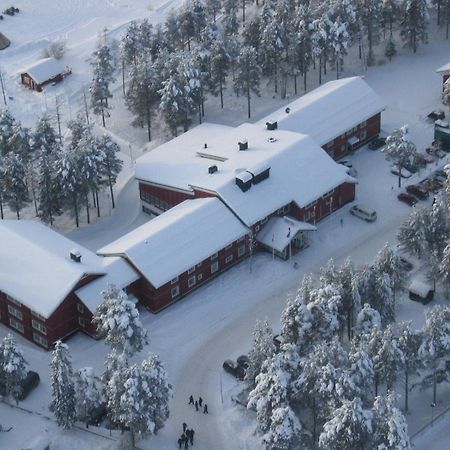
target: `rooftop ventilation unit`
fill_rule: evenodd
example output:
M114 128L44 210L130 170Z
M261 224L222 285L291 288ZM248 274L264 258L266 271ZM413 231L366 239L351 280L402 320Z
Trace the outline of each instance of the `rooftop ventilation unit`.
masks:
M213 165L208 168L208 173L211 174L212 174L218 171L218 169L217 165Z
M70 259L75 262L79 263L81 262L81 258L82 256L79 250L75 249L72 249L70 252Z
M266 124L267 130L272 131L277 129L277 121L270 121L266 122Z
M237 175L235 181L236 181L236 185L243 191L241 192L245 192L251 188L251 187L253 176L250 172L246 171L244 171Z
M269 137L267 140L267 142L272 143L276 142L277 140L277 138L273 137Z
M269 177L270 171L270 167L268 163L269 162L263 162L252 168L247 169L247 173L248 172L253 176L252 181L253 184L257 184Z
M244 151L248 149L248 143L247 139L241 139L238 143L240 152L241 151Z

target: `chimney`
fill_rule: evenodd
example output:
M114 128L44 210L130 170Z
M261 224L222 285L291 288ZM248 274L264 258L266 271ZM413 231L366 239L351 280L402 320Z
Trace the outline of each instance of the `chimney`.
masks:
M266 122L266 124L267 130L272 131L277 129L277 121L270 121Z
M208 147L207 143L204 144L204 149L207 149Z
M218 171L218 169L217 165L212 165L214 166L210 166L208 169L208 173L211 174L212 174Z
M244 151L248 149L248 143L247 139L241 139L238 143L240 152L241 151Z
M82 256L79 250L77 249L72 249L70 252L70 259L75 262L79 263L81 262L81 258Z

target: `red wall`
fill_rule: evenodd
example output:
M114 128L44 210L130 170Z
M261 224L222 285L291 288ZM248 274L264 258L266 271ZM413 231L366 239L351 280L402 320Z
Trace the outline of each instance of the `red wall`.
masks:
M352 151L362 146L379 135L381 127L381 113L379 113L367 120L365 126L360 124L352 130L350 130L342 135L336 137L333 141L328 143L323 146L324 149L333 159L337 160L350 153L347 143L348 139L354 136L359 138L360 142L353 147ZM362 138L364 132L366 133L366 137Z

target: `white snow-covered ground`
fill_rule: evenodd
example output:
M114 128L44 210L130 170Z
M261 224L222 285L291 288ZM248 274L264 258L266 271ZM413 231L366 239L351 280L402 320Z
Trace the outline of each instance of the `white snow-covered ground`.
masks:
M377 250L387 241L395 243L395 233L411 208L397 201L397 178L390 174L382 153L361 149L351 159L360 176L356 200L375 208L379 214L377 222L369 225L348 214L348 206L320 223L309 248L294 257L290 263L272 259L271 255L261 253L242 263L158 315L142 312L142 319L151 336L150 350L159 354L166 364L175 391L171 406L171 417L159 435L138 443L141 448L162 450L175 448L183 420L196 430L196 448L201 449L261 449L258 438L253 435L254 423L252 414L233 404L229 396L237 391L237 383L221 369L222 361L248 351L255 319L267 317L276 330L279 326L279 317L289 295L294 295L297 286L304 274L317 271L331 256L339 264L349 255L357 264L370 262ZM131 19L147 17L153 21L162 20L170 7L177 7L182 1L134 0L39 0L17 0L13 3L23 11L17 16L3 20L1 31L11 39L13 46L1 53L0 68L4 74L12 112L26 125L31 126L43 111L53 112L55 94L64 100L63 114L67 120L81 108L82 89L90 80L89 58L100 30L106 26L115 38ZM440 104L440 78L433 70L449 61L449 43L433 35L429 45L421 47L416 55L403 51L390 63L372 67L365 73L353 52L346 64L345 75L364 74L368 83L384 98L389 107L383 115L383 133L408 122L413 139L421 150L432 141L432 124L425 120L426 114ZM49 355L16 335L32 368L41 374L42 383L21 405L33 414L0 403L0 423L6 428L13 426L10 432L0 434L0 448L15 450L23 447L37 434L48 431L54 448L65 450L105 449L114 447L113 442L78 429L68 432L58 430L47 408L50 398ZM69 237L94 250L99 248L147 220L139 210L136 182L130 179L138 149L145 141L145 132L129 127L130 117L117 98L108 129L121 144L125 166L117 187L117 208L105 218L90 226L70 232ZM41 56L48 39L67 38L68 51L62 61L75 71L64 83L48 89L45 95L31 92L18 84L17 70ZM105 346L79 333L68 341L75 367L92 366L100 373ZM234 125L246 119L243 101L228 93L224 112L217 108L217 98L206 102L207 120ZM430 402L431 392L412 391L411 413L408 417L411 434L431 420ZM423 322L423 312L427 307L408 301L404 295L399 301L398 317L410 320L419 328ZM255 120L286 102L272 97L273 86L263 88L263 97L254 100ZM196 412L186 404L190 394L203 397L211 410L208 416ZM438 423L415 442L417 448L429 447L434 435L444 437ZM443 411L450 400L450 389L439 386L439 401L435 413ZM59 229L68 230L73 226L69 217L59 224ZM415 181L436 167L429 167L410 181ZM160 134L155 138L155 144L168 136ZM0 325L0 338L9 331ZM441 294L432 304L445 301ZM311 73L310 87L317 81ZM298 262L299 269L293 269L293 261Z

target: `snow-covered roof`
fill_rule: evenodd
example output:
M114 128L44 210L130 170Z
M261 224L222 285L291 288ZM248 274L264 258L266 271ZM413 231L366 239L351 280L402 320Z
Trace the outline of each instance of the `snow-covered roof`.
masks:
M435 71L438 73L445 74L449 73L450 75L450 62L440 67Z
M331 81L308 93L264 118L258 122L264 126L268 121L277 121L279 129L307 134L322 146L364 121L385 109L385 104L382 100L361 77L353 77Z
M429 292L433 290L431 286L424 282L418 279L413 279L409 286L409 291L414 294L418 295L423 298L426 298Z
M245 236L249 231L227 208L218 198L204 198L187 200L102 248L96 253L107 256L125 256L154 287L158 288L241 237Z
M136 177L141 180L174 187L188 191L203 190L216 193L237 216L247 225L252 225L278 209L294 201L301 207L305 206L344 182L356 182L346 172L346 168L336 162L316 143L309 136L282 130L266 131L265 125L246 123L236 128L222 127L222 131L209 136L207 149L201 149L202 155L198 155L199 142L203 142L199 137L205 127L193 128L193 140L190 136L190 131L175 139L176 143L165 144L142 156L136 162ZM244 193L236 184L236 179L249 180L246 171L260 173L270 167L269 177L254 185ZM248 150L239 151L238 143L244 136L248 141ZM213 165L219 169L213 174L208 174L208 168Z
M77 296L86 306L93 313L101 303L102 299L101 292L105 290L108 284L113 284L119 289L124 289L132 283L140 278L139 274L121 257L100 258L105 274L77 290L75 292Z
M48 318L83 277L90 274L104 274L105 270L101 263L101 259L94 253L82 247L39 222L30 220L1 220L0 225L0 290L41 315ZM75 247L81 254L81 262L76 262L71 259L70 253Z
M259 242L271 248L274 248L276 251L281 252L286 248L299 231L315 231L317 228L313 225L306 222L298 221L290 217L275 217L271 218L261 231L257 234L256 239Z
M60 62L54 58L50 57L48 58L42 59L23 69L22 69L21 73L28 73L32 77L34 81L40 84L51 79L64 72L64 68Z

